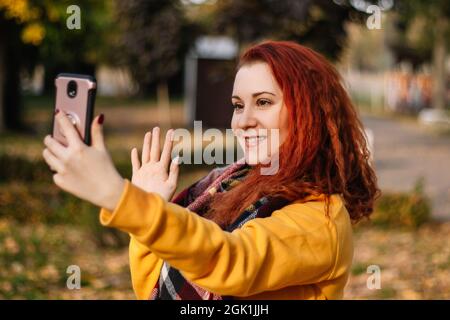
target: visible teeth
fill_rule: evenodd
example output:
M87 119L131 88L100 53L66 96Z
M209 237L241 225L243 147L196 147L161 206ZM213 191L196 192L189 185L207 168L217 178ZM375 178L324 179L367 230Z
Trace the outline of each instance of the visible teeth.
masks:
M257 144L264 140L266 137L267 136L262 136L260 137L245 137L246 140L248 145L252 146Z

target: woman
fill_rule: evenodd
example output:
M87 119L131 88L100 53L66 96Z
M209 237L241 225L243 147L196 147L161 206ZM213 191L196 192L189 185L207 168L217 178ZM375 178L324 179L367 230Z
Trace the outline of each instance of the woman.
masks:
M44 159L55 172L54 181L59 187L101 207L100 220L103 225L117 228L130 234L130 265L134 290L139 299L342 299L353 256L352 231L351 223L371 215L374 201L379 193L374 172L369 163L369 155L361 123L334 67L316 52L292 42L266 41L250 48L242 55L235 80L232 97L233 114L231 125L245 154L245 159L214 171L182 192L170 202L177 184L178 162L170 160L173 130L168 131L162 152L159 145L159 128L145 134L141 161L135 148L131 153L133 172L131 182L118 174L105 147L102 132L103 116L97 117L92 126L92 146L85 146L62 111L56 115L68 139L68 146L64 147L48 135L45 139ZM261 175L265 163L276 158L280 162L274 174ZM268 153L260 158L258 150L262 148Z

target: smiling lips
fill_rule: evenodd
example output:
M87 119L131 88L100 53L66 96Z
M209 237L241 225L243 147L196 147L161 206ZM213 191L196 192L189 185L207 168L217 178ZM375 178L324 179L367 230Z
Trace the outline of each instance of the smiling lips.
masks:
M266 136L257 136L255 137L245 137L245 144L246 148L256 147L254 146L256 146L267 138Z

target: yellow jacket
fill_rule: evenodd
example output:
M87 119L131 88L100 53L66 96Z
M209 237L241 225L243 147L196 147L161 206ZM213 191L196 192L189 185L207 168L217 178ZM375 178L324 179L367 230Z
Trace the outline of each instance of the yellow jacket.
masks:
M311 197L306 203L294 202L274 212L270 217L252 219L239 228L230 233L222 230L215 222L203 218L183 207L163 200L158 194L146 192L126 180L125 187L114 213L101 207L100 214L100 222L105 226L114 227L130 234L129 258L133 288L138 299L148 299L151 291L158 280L163 260L179 270L185 278L206 289L217 294L234 296L238 299L343 299L343 291L349 275L353 254L352 230L349 215L340 196L336 194L331 197L329 219L325 214L324 197Z

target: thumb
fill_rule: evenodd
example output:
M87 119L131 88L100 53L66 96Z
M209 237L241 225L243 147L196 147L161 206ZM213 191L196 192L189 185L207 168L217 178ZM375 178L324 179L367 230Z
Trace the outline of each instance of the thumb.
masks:
M92 146L98 149L104 150L105 148L104 138L103 133L103 128L104 116L105 115L101 114L99 116L95 118L92 124L91 128Z

